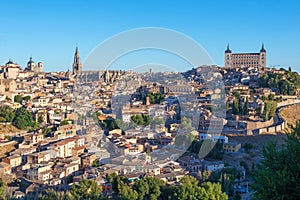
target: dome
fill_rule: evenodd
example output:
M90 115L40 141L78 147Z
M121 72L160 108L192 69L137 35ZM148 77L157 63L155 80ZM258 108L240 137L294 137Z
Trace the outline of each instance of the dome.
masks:
M15 63L11 60L9 60L6 64L6 65L13 64Z
M30 59L28 63L26 64L29 65L35 65L34 60L33 62L32 57L30 57Z

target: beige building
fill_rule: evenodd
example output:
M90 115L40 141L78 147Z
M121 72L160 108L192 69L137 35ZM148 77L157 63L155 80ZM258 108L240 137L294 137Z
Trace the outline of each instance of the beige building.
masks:
M7 157L2 159L2 162L9 164L11 167L16 167L21 165L22 163L22 157L19 155L11 155L13 156L9 156Z
M16 80L12 79L0 79L0 93L9 92L16 92L17 87Z
M223 149L225 153L233 153L238 152L241 147L241 144L239 143L226 143L224 144L223 145Z
M225 57L224 64L226 68L233 68L246 67L250 67L265 68L266 66L266 51L264 48L264 44L262 44L262 48L261 48L260 52L256 53L232 53L228 45L226 50L225 53Z

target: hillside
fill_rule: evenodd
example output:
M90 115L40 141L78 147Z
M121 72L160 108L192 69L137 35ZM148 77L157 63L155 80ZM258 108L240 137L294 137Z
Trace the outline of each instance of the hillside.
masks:
M17 133L21 131L14 126L9 124L5 125L4 124L0 124L0 137L2 137L2 138L6 135L15 135L13 134Z
M289 123L287 124L290 124L294 126L295 126L296 122L299 121L300 121L300 104L295 104L297 105L288 106L282 109L281 109L280 113L283 118Z

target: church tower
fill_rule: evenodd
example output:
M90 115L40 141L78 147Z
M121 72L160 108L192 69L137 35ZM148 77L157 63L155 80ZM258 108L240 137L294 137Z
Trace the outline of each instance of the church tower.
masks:
M73 74L77 74L77 73L82 71L82 65L80 60L80 56L77 45L76 48L76 49L74 57L73 66Z

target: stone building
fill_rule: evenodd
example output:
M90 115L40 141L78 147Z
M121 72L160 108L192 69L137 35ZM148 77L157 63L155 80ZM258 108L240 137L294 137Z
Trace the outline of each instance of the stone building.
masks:
M248 67L252 67L259 68L261 69L266 67L266 51L263 43L260 52L256 53L232 53L232 52L229 47L229 43L225 51L225 55L224 66L227 68L233 68Z

